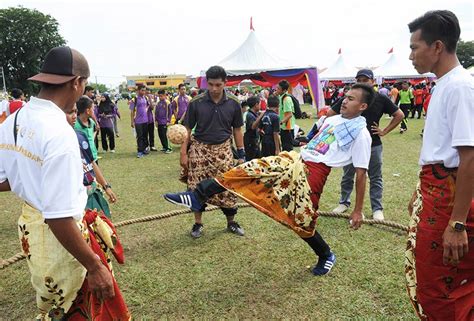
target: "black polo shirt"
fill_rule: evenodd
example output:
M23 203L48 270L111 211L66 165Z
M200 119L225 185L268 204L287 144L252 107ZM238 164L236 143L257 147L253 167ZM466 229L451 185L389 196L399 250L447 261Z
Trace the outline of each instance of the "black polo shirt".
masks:
M193 98L190 102L185 116L184 123L188 128L194 129L194 136L196 140L205 144L221 144L231 137L233 128L239 128L243 126L243 119L240 104L238 100L235 96L225 92L220 102L216 104L212 100L207 90L206 92Z
M382 144L382 142L379 135L373 133L371 127L373 126L374 122L378 124L383 114L392 115L399 109L389 98L376 92L375 100L371 107L367 109L361 114L366 120L368 129L372 139L372 147L377 146ZM338 114L340 114L340 109L344 98L341 98L330 108Z

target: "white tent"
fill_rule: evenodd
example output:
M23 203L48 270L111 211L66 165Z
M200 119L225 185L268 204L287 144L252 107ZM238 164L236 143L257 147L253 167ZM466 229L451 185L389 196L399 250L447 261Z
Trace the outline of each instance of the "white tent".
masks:
M381 66L375 69L374 73L377 78L392 79L415 78L424 78L428 77L432 78L437 77L431 73L419 74L413 66L408 58L400 59L391 49L390 55L386 62Z
M233 52L219 63L217 64L223 67L227 71L229 75L235 75L233 76L251 74L264 71L279 70L293 69L294 67L284 60L277 58L268 53L258 40L254 30L252 28L246 40Z
M341 50L339 50L338 59L328 68L322 72L321 71L320 78L322 80L342 80L340 81L349 80L354 80L357 73L358 69L354 67L348 67L345 63Z

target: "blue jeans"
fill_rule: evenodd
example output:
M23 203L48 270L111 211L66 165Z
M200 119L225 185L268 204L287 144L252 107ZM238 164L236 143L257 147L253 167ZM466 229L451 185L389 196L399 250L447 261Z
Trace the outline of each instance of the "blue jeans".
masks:
M370 197L372 212L379 210L383 210L382 201L383 188L382 169L382 153L383 149L382 145L371 147L371 154L368 171L370 183ZM350 207L350 197L353 189L354 181L355 169L352 164L343 167L343 176L341 182L341 193L340 204L344 204Z

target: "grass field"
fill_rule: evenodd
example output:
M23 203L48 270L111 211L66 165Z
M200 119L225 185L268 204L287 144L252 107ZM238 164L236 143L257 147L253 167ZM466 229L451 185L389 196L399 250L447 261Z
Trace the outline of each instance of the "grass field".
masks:
M194 220L191 214L162 220L126 226L118 229L125 248L126 264L122 266L115 265L116 276L130 309L137 320L174 319L284 319L339 320L367 319L378 320L416 320L405 290L403 257L406 235L378 226L364 226L358 231L350 230L346 220L320 217L318 229L337 255L337 263L329 276L313 277L308 268L316 259L311 250L294 233L253 209L247 208L240 210L236 218L246 232L246 237L238 237L226 232L225 217L218 211L204 214L204 235L195 241L188 235ZM120 106L123 118L119 123L120 131L115 154L101 154L100 165L120 200L112 208L114 222L173 210L178 208L162 199L164 192L184 190L185 186L177 180L179 172L179 157L178 146L170 156L157 151L142 159L136 159L136 149L126 105L122 102ZM416 184L418 167L417 162L421 141L419 134L424 120L409 120L409 130L401 136L396 129L384 138L384 211L386 219L408 224L407 203ZM23 261L0 271L0 320L31 320L35 314L35 296L30 283L27 262ZM0 258L8 258L21 250L15 225L20 212L21 201L11 193L0 193ZM338 203L341 170L332 170L320 203L320 210L332 210ZM313 121L306 120L297 122L307 131ZM364 213L370 217L370 204L367 193ZM384 127L390 120L383 118L381 123Z

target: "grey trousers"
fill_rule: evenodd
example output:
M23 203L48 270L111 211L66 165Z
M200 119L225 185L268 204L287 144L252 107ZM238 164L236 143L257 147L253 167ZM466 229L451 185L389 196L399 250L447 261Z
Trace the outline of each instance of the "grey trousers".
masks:
M383 149L382 145L371 147L371 154L368 171L368 174L370 182L370 197L372 212L379 210L383 210L382 199L383 190L382 167L382 155ZM343 168L344 173L341 182L341 197L339 203L349 206L351 205L350 198L354 184L355 167L351 164L344 167Z

